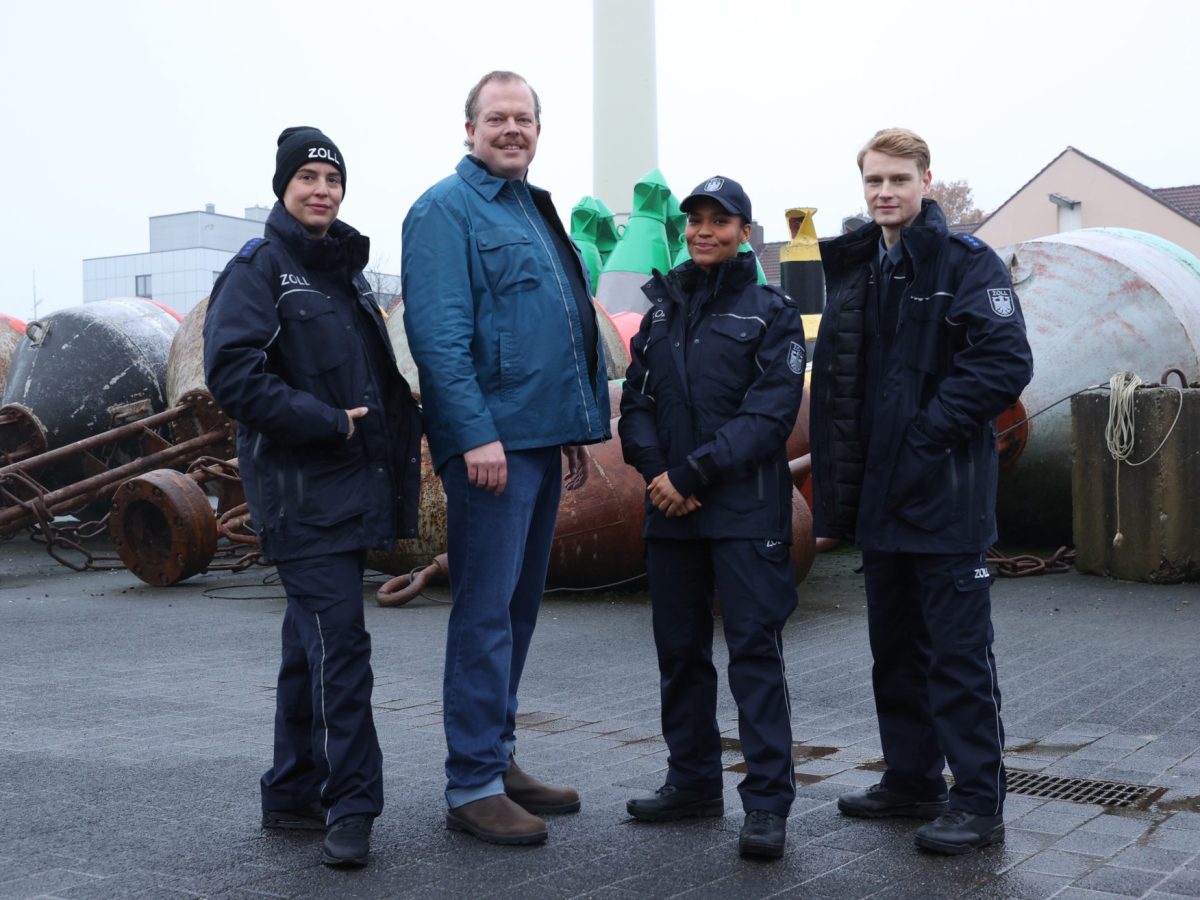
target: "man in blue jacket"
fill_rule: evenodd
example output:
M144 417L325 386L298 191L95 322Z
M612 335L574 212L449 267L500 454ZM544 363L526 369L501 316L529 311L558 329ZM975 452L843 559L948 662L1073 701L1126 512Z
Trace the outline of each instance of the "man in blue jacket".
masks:
M828 297L814 354L811 404L815 534L858 542L863 554L875 699L886 768L880 783L838 799L842 814L860 817L902 816L933 820L916 831L918 847L953 855L1002 841L1005 786L1000 698L994 656L986 550L997 538L994 512L998 470L995 420L1031 380L1032 362L1022 314L1004 264L984 243L968 235L950 234L939 206L925 197L931 182L929 147L920 137L904 128L877 132L858 157L871 224L821 245ZM942 772L947 761L956 781L948 796Z
M514 759L517 692L541 600L563 479L560 455L568 460L567 489L579 487L587 478L588 460L582 445L610 438L605 362L585 269L546 192L526 183L540 132L540 106L536 93L518 74L499 71L486 74L469 93L465 109L468 152L453 174L432 187L411 207L403 226L402 284L406 333L419 374L430 449L447 497L449 567L453 599L448 628L444 683L448 827L500 845L540 843L548 837L541 814L577 812L581 803L574 789L547 787L519 768Z
M205 379L216 401L237 423L240 475L265 557L275 562L287 595L276 703L274 765L261 779L264 828L327 829L322 861L335 867L366 864L372 823L383 807L382 759L371 712L370 638L364 623L362 579L367 548L392 549L398 536L415 537L419 482L420 413L394 358L381 314L362 272L369 255L369 240L337 218L347 182L344 156L328 137L313 127L286 128L279 137L273 186L279 201L268 216L265 238L250 240L226 267L213 287L204 325Z

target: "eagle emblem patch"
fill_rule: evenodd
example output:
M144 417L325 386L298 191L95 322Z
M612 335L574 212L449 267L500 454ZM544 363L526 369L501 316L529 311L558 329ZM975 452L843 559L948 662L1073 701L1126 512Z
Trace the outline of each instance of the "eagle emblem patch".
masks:
M805 348L797 342L792 341L790 344L787 361L789 369L795 374L801 374L805 368L806 358Z
M988 289L988 297L993 310L999 317L1009 317L1013 315L1015 307L1010 289Z

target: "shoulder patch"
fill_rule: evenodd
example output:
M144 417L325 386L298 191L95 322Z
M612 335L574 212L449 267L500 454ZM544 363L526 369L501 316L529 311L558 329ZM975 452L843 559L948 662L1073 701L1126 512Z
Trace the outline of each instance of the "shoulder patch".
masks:
M988 248L987 244L973 235L964 233L959 233L955 232L950 234L951 239L956 240L965 245L974 253L982 252Z
M987 290L989 302L994 313L998 316L1003 318L1007 318L1013 315L1015 308L1012 292L1009 288L996 288Z
M797 306L796 302L779 286L771 284L765 284L760 286L779 297L787 306Z
M802 344L794 341L790 343L787 361L788 367L794 374L798 375L802 374L805 368L806 360L806 351Z
M254 255L268 240L263 237L256 237L249 240L239 251L236 258L240 261L248 261L252 259Z

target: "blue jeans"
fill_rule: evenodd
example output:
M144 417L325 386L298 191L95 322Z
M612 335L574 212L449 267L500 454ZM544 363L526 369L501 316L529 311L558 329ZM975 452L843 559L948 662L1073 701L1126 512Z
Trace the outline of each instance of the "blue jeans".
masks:
M506 453L508 478L504 492L498 496L469 484L462 455L448 460L441 474L447 499L449 571L453 601L448 625L443 704L447 749L447 803L452 808L504 792L503 780L515 742L517 691L542 598L562 483L561 450L554 447Z

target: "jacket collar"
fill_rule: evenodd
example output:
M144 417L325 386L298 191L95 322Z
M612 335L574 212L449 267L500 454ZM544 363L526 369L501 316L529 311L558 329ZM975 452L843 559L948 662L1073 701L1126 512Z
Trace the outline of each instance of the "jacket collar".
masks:
M456 168L456 174L477 191L487 202L492 202L509 181L491 174L482 161L468 153L461 159ZM528 183L527 178L521 181L531 191L535 192L539 189Z
M699 296L706 299L725 293L734 293L757 281L758 268L756 258L752 252L743 252L732 258L722 261L714 269L707 272L690 259L664 274L657 270L653 271L651 280L643 286L643 291L652 302L656 297L670 298L682 303L684 296Z
M266 231L279 239L304 265L323 270L332 269L344 264L353 275L366 267L369 259L369 239L339 219L335 220L324 238L313 238L304 228L286 209L280 201L276 201L267 219Z
M932 255L941 242L950 232L943 212L938 204L930 199L923 199L921 212L913 224L902 229L901 236L905 251L918 264Z
M821 257L827 268L836 271L871 259L881 238L882 229L872 221L851 233L819 242ZM927 198L922 200L922 209L915 221L901 230L901 241L907 254L919 265L935 251L939 243L949 232L944 214L936 202Z

